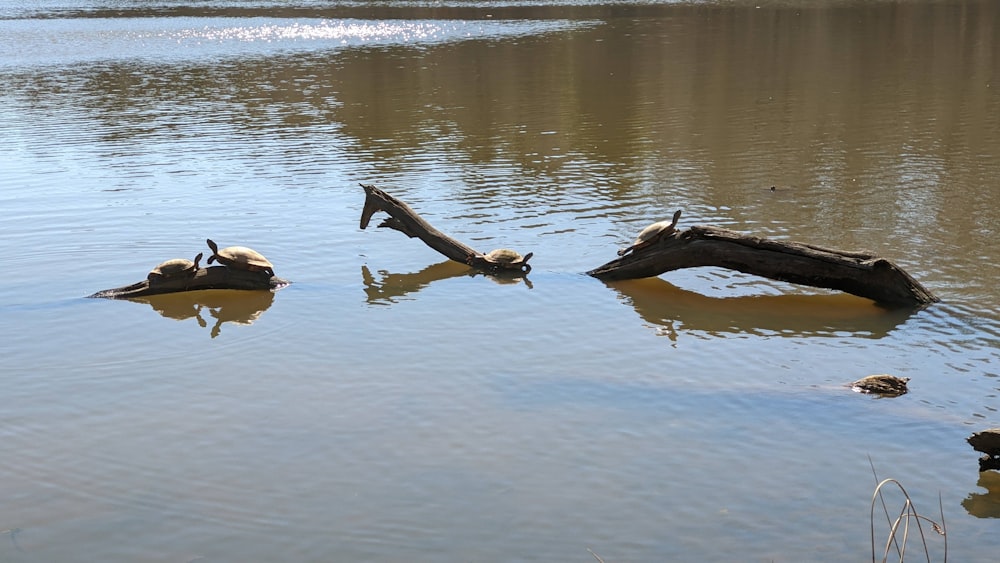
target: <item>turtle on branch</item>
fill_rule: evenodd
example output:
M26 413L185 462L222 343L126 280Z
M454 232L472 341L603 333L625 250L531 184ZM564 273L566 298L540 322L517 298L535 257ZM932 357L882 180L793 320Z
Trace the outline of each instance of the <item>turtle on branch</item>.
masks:
M262 272L274 277L273 265L261 254L251 248L240 246L227 247L220 251L216 243L210 239L207 239L207 244L212 251L212 255L208 258L207 263L210 264L215 260L227 267L245 271L258 272Z
M677 210L670 221L659 221L644 228L631 245L618 251L620 257L586 273L601 280L609 281L653 277L677 269L707 266L720 267L791 283L833 289L870 299L885 306L900 307L924 306L940 300L893 262L867 251L847 251L788 241L779 241L746 235L718 227L694 226L681 232L677 228L682 210ZM359 226L365 230L375 212L385 211L390 217L377 226L395 229L412 238L417 238L449 259L495 274L504 272L522 275L530 271L531 252L523 256L514 250L498 249L484 254L438 231L404 203L371 184L360 184L367 194Z
M672 222L660 221L649 226L641 232L633 245L618 252L618 258L588 272L591 276L608 281L652 277L678 269L708 266L725 268L780 281L838 290L869 299L886 306L923 306L940 300L893 262L868 251L847 251L788 241L780 241L745 235L723 228L708 226L695 226L683 231L675 230L681 213L677 210Z
M634 253L651 246L655 244L659 241L675 232L675 229L681 215L681 210L676 210L671 221L662 221L651 224L642 230L632 245L618 251L618 256L624 256L630 252Z
M534 255L530 252L522 256L519 252L509 249L497 249L484 254L461 242L437 230L405 203L371 184L360 184L366 195L360 222L360 229L367 228L373 215L381 210L391 216L381 222L378 227L390 228L401 232L411 238L418 238L428 246L451 260L462 263L491 274L526 275L531 269L528 260Z
M264 290L276 290L291 283L274 275L273 266L264 256L250 248L238 246L221 249L209 238L207 243L212 252L207 263L218 261L222 266L198 268L203 254L199 253L193 261L185 259L172 259L158 265L147 275L147 279L130 285L100 291L88 296L95 298L124 299L187 291L211 289Z
M158 265L148 274L147 279L151 284L173 279L188 279L193 277L199 268L198 264L203 256L200 252L193 261L185 259L179 258L166 261Z
M522 257L517 251L509 249L496 249L482 255L475 254L468 257L466 263L479 269L486 271L491 274L497 274L504 272L529 273L531 268L527 261L533 256L532 252Z

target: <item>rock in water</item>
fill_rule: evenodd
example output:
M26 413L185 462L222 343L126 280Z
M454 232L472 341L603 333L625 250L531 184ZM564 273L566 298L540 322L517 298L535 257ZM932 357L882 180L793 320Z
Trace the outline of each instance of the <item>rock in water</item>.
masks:
M902 378L886 374L869 375L850 384L853 391L886 396L899 396L908 392L907 383L911 378Z
M974 433L966 441L977 451L985 454L980 457L980 471L992 470L1000 470L1000 428L994 428Z
M1000 456L1000 428L994 428L974 433L966 441L977 451L992 456Z

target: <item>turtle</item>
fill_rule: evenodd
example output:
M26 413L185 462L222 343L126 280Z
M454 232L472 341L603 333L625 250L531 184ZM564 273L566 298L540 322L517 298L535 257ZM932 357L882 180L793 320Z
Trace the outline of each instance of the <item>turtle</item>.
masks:
M197 271L203 254L199 253L194 259L194 261L180 258L168 260L155 267L147 276L147 280L151 282L158 282L173 279L193 276Z
M494 265L497 269L508 270L516 270L521 271L525 268L531 269L527 262L534 254L530 253L522 257L517 251L510 249L496 249L487 253L483 256L486 261Z
M632 245L623 249L618 251L618 256L623 256L631 251L634 252L651 245L674 232L681 214L681 210L677 210L669 222L665 220L654 223L648 226L642 230Z
M907 384L910 379L905 377L902 378L887 374L868 375L856 381L851 384L852 390L859 392L887 396L898 396L908 393Z
M207 243L213 254L208 258L207 263L211 264L214 260L226 266L235 269L256 272L264 272L274 277L273 265L262 255L254 250L247 247L239 246L235 246L224 248L219 250L217 244L210 239L207 239Z

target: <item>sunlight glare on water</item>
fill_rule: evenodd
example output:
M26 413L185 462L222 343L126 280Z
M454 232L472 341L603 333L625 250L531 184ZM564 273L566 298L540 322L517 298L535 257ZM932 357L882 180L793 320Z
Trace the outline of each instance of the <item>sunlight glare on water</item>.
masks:
M443 23L423 22L401 23L379 22L336 22L323 21L316 23L295 23L287 24L265 23L231 27L194 29L180 31L167 35L167 39L176 39L179 44L189 41L244 41L329 40L334 39L346 44L353 40L367 44L384 42L390 39L403 42L444 40L446 36L453 36L457 26L453 24L446 30ZM479 25L477 36L486 31ZM472 36L472 31L465 31L465 36ZM136 35L136 39L143 39L144 35Z
M176 17L165 21L161 19L87 19L87 28L81 28L74 19L45 20L45 27L32 25L32 20L0 20L0 30L5 36L6 49L0 55L0 68L30 64L70 64L76 62L126 58L181 60L207 56L265 55L269 53L343 48L353 46L428 45L459 40L504 37L550 32L591 25L595 22L572 22L565 20L537 21L511 21L397 20L393 21L284 19L262 18L209 18ZM59 41L50 41L53 33L59 33Z

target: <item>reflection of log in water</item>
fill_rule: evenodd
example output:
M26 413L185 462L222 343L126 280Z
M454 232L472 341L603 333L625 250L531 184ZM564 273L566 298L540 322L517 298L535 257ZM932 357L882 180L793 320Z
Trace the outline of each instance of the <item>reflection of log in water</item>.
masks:
M993 471L980 471L977 485L987 490L987 493L971 493L967 498L962 501L962 505L970 515L981 518L1000 518L1000 473Z
M605 283L631 303L637 312L646 322L663 327L665 334L675 339L678 330L707 332L713 334L770 332L791 335L825 335L845 332L864 337L882 338L912 315L910 309L886 310L865 299L843 294L821 295L785 295L715 298L681 289L658 277Z
M371 304L382 302L394 303L396 299L419 291L434 281L468 275L470 267L451 261L445 261L440 263L429 266L418 272L401 274L378 271L380 278L376 279L366 266L362 266L362 275L367 301Z
M149 304L154 310L166 318L181 320L194 318L202 328L209 326L203 313L207 308L209 315L216 320L211 329L212 338L218 336L224 323L249 325L256 321L274 302L274 293L270 291L204 291L184 292L136 298L130 300Z
M494 276L480 272L465 265L452 261L445 261L430 266L414 273L391 273L383 270L378 271L378 280L366 266L362 266L362 279L369 304L394 303L400 298L412 293L416 293L436 281L459 277L473 276L481 274L499 284L518 283L524 282L529 289L533 286L526 277Z

